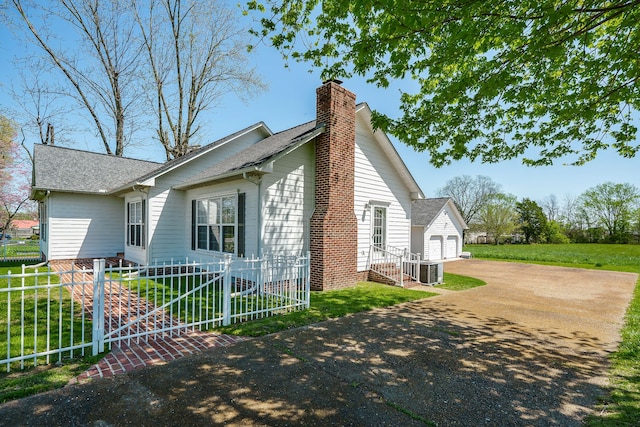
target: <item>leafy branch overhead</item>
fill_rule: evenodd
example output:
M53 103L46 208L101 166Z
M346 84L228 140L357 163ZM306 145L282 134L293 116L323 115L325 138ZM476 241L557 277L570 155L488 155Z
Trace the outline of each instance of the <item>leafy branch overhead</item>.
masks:
M384 0L306 0L267 0L267 2L249 1L246 11L260 18L260 24L254 33L280 50L285 58L308 62L322 70L325 78L346 78L356 75L364 76L371 83L384 88L397 79L413 79L420 87L415 93L403 92L400 96L402 114L398 119L375 113L374 124L419 151L429 152L433 165L439 166L461 158L491 162L520 157L527 165L548 165L558 158L578 165L591 160L601 151L612 148L622 157L634 157L640 148L637 142L637 123L640 104L640 33L640 1L483 0L435 2Z

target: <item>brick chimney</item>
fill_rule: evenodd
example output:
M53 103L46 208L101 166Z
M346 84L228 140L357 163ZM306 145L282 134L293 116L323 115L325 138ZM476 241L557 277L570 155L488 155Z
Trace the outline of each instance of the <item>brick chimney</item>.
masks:
M315 159L315 209L310 221L311 286L312 290L326 290L354 286L357 280L357 221L354 210L355 125L355 95L341 86L339 81L333 80L325 83L316 90L317 100L316 104L317 124L325 126L325 131L316 138Z

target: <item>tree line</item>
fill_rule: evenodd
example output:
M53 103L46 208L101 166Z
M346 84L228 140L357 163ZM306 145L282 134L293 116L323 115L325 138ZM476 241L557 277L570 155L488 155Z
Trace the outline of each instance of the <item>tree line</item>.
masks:
M436 192L440 197L451 197L469 227L465 235L466 242L516 243L640 243L640 190L632 184L605 182L587 190L578 196L566 195L561 201L554 193L538 201L526 198L519 199L515 196L501 191L501 186L485 176L474 177L463 175L452 179Z

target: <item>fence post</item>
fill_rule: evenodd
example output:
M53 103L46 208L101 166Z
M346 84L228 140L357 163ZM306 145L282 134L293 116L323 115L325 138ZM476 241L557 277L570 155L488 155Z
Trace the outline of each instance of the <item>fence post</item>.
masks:
M92 330L93 356L103 352L105 348L104 337L104 295L105 273L105 259L93 259L93 326Z
M305 308L309 308L310 306L310 281L311 271L310 264L311 258L310 251L307 251L306 255L305 280L304 279L305 287L305 301L306 305Z
M225 255L224 262L223 285L223 326L227 326L231 324L231 292L232 288L231 283L232 278L231 275L231 255Z
M404 255L400 255L400 260L399 279L400 279L399 282L401 287L404 287L404 259L405 259Z
M264 279L265 275L264 274L266 260L265 262L264 252L262 257L257 259L258 267L255 280L256 282L256 288L258 295L263 295L265 290L264 283Z

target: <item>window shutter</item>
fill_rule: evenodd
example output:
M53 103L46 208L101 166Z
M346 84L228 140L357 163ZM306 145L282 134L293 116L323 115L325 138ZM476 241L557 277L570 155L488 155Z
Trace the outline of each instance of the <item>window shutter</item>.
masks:
M126 224L127 234L126 238L127 242L127 246L131 244L131 240L130 221L130 203L127 203L126 218Z
M196 204L196 200L192 200L192 219L191 240L191 249L194 250L196 249L196 214L197 216L196 208L197 210Z
M237 242L237 254L240 258L245 256L245 209L246 193L238 193L237 216L238 225Z
M146 226L146 199L142 199L142 207L141 228L141 247L144 249L146 246L146 236L145 238L146 232L145 234Z

